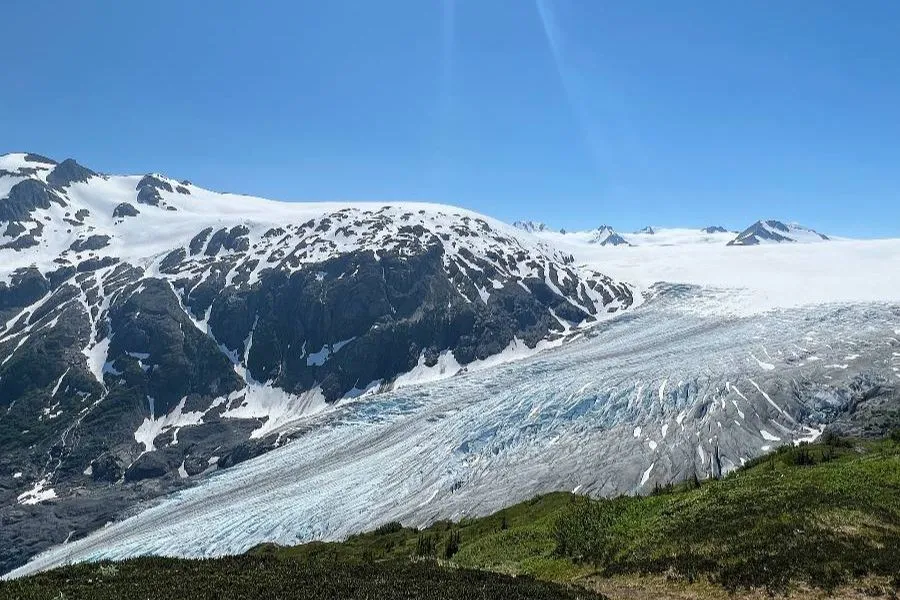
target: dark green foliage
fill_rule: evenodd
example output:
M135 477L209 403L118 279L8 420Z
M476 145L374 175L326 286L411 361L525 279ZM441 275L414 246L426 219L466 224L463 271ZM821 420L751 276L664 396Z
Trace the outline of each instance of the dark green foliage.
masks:
M698 475L697 475L696 470L688 481L688 489L692 490L699 489L701 485Z
M851 442L848 438L844 438L832 431L829 430L824 432L818 441L821 444L828 447L839 448L848 448L852 446Z
M380 536L398 532L403 530L403 526L399 522L393 521L384 524L375 529L373 533Z
M322 558L303 561L260 555L246 555L210 560L182 560L163 558L141 558L114 564L85 564L56 570L26 579L0 583L0 600L112 600L129 599L152 600L352 600L356 599L403 600L508 599L559 600L598 600L603 597L581 589L572 589L522 576L516 578L482 571L443 568L430 561L373 563L369 564L338 561Z
M458 530L451 532L451 533L445 545L444 557L448 560L450 559L459 552L460 544L460 532Z
M892 430L890 438L893 442L897 444L900 444L900 428Z
M815 464L815 462L808 449L803 444L794 452L789 455L796 466L809 466Z
M585 498L573 504L566 514L555 523L553 530L557 551L560 555L569 557L579 561L589 561L595 564L605 564L622 548L614 529L628 507L622 502L602 500L592 501Z
M823 434L821 442L814 444L803 442L796 446L787 445L778 448L772 452L746 462L738 471L746 471L755 469L758 465L766 465L770 471L776 470L778 466L811 466L828 462L840 455L853 448L851 440L827 433Z
M420 534L417 539L416 556L421 557L435 557L436 553L436 542L435 537L429 534Z

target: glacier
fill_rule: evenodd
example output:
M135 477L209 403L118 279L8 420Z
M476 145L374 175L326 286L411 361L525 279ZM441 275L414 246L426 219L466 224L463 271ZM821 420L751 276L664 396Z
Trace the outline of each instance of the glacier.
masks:
M439 381L348 401L298 423L292 441L262 456L221 472L79 540L50 549L6 577L16 577L74 561L116 559L148 554L206 557L242 552L261 542L291 544L313 540L336 540L394 519L415 527L441 519L485 514L545 492L564 489L594 495L649 492L658 483L725 474L777 444L810 441L859 403L886 395L896 401L900 382L900 305L888 302L824 304L747 313L709 311L726 292L696 285L653 285L643 306L577 334L567 343L525 359Z

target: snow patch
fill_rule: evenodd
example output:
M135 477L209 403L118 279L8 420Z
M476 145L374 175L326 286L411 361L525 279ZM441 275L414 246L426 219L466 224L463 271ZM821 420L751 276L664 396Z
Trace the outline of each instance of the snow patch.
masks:
M763 429L764 430L760 430L760 434L765 440L770 441L781 441L781 438L778 437Z
M655 465L655 461L643 472L639 486L644 486L648 482L651 472Z
M203 412L183 412L187 398L182 398L178 405L169 413L156 418L154 414L154 404L148 396L151 408L151 415L145 419L134 433L134 438L137 443L144 446L144 453L155 451L154 440L168 429L196 425L202 423Z
M52 487L49 487L49 480L45 478L35 483L33 488L19 495L17 498L19 504L28 505L35 505L53 499L57 497L56 493Z
M323 412L329 407L319 386L298 395L291 394L279 388L273 387L271 383L261 384L252 381L246 388L232 394L230 401L243 397L243 402L238 406L231 408L222 414L223 418L250 419L265 419L265 422L251 433L251 439L257 439L308 416Z

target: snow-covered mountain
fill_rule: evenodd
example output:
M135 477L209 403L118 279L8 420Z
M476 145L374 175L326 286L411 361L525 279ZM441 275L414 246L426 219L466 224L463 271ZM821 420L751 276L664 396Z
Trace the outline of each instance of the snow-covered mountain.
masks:
M830 240L830 238L813 230L794 223L788 224L775 220L762 220L755 223L737 235L721 226L708 226L700 229L684 228L665 228L648 226L625 236L618 234L613 227L605 224L594 230L566 232L557 233L543 224L530 221L517 221L516 226L555 244L562 240L564 245L581 242L605 246L679 246L710 243L734 246L787 242L813 242Z
M583 244L602 247L618 247L626 250L630 247L661 246L681 246L701 244L719 244L723 246L735 236L722 228L648 228L644 231L622 235L609 225L602 225L596 229L570 232L556 232L548 228L534 231L534 235L558 247L569 249Z
M736 236L728 245L735 246L744 246L768 243L799 242L803 243L827 241L828 237L811 229L807 228L795 223L786 224L776 220L759 220Z
M602 225L595 230L588 232L589 236L588 243L601 246L626 246L630 243L620 235L611 227L607 225Z
M0 481L0 521L8 507L35 506L53 497L68 499L79 487L117 488L116 497L156 493L217 466L229 466L283 443L302 418L354 397L453 374L560 343L575 331L633 305L632 288L591 269L576 266L571 256L494 219L450 206L419 203L286 203L213 192L157 174L108 177L69 160L60 163L34 154L0 156ZM58 502L56 516L70 507L79 518L65 526L77 530L106 512ZM32 546L0 539L0 546L25 555ZM138 483L149 479L167 482L148 487ZM55 538L45 530L35 537Z
M239 551L259 542L334 539L377 524L372 517L415 525L489 511L543 492L565 489L594 494L640 493L694 474L714 477L778 445L813 439L828 425L855 435L884 433L900 404L900 280L891 276L900 257L900 240L840 241L827 244L772 244L746 252L727 247L731 232L660 228L626 236L629 248L591 243L598 232L525 232L470 211L433 204L289 204L213 192L159 175L104 176L71 162L17 153L0 159L0 573L18 565L49 545L58 546L16 574L69 561L161 552L197 556Z

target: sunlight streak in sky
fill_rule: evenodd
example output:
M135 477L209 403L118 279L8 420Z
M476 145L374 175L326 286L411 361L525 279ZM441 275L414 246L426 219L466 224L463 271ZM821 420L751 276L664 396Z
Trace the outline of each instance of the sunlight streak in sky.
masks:
M627 164L647 170L647 162L641 147L640 137L628 112L626 90L617 87L615 79L608 77L605 72L597 72L597 64L592 65L592 70L586 73L575 64L572 41L561 26L558 9L562 0L535 0L535 5L541 22L548 47L553 59L560 82L578 131L604 189L604 196L615 193L619 186L617 173Z
M434 149L435 155L433 164L431 168L432 176L436 182L445 183L450 167L448 163L450 154L447 147L450 138L453 91L453 81L456 26L456 0L442 0L441 7L441 41L440 69L437 93L435 143Z
M453 47L455 32L455 0L443 0L442 27L443 56L445 71L445 76L451 70Z
M440 93L439 105L442 123L445 127L451 103L454 61L455 19L455 0L443 0L442 15L442 24L441 57L442 67L439 93Z
M602 165L597 145L587 125L588 121L587 114L577 92L577 75L567 65L564 46L564 35L558 23L553 5L553 0L534 0L539 15L548 46L554 61L559 79L574 119L580 130L581 136L588 148L596 167L600 169Z

